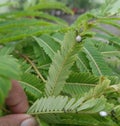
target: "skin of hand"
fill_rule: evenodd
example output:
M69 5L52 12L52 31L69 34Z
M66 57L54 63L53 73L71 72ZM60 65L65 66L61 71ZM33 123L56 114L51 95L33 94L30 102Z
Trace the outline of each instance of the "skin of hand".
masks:
M8 115L0 118L0 126L38 126L38 124L35 119L31 116L26 114L24 114L27 110L29 107L28 103L27 98L24 91L21 87L17 81L13 80L12 81L12 89L10 91L8 96L6 100L6 104L9 108L13 114Z

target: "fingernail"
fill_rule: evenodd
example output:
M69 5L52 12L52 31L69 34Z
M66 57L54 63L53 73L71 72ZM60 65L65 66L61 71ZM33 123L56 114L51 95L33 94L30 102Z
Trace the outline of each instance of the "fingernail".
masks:
M34 118L30 118L25 120L21 123L21 125L19 126L38 126L38 124Z

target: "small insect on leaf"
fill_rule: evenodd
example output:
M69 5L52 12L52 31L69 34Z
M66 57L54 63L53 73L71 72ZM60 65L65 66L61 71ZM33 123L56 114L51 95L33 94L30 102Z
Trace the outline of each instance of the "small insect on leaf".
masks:
M101 111L99 112L100 116L105 117L109 114L105 111Z
M80 35L79 34L76 38L77 43L78 42L81 42L82 39Z

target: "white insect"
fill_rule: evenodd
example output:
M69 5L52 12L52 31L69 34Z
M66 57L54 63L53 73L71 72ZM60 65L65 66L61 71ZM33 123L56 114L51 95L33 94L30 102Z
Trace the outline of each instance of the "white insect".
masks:
M82 40L81 36L79 34L76 38L76 41L79 42Z
M99 112L100 116L105 117L109 114L105 111L101 111Z

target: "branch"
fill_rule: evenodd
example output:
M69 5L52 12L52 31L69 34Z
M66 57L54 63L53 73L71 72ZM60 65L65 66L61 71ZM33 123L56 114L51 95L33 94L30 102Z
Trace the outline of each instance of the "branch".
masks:
M23 55L22 56L23 58L30 63L33 68L36 72L37 74L41 79L45 84L46 82L46 80L44 78L35 65L27 56Z

